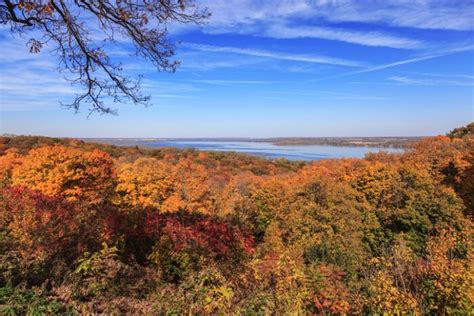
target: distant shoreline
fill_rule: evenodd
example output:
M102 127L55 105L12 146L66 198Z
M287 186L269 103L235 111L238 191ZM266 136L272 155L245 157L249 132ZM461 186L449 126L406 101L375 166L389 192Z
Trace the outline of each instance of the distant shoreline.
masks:
M359 147L372 147L395 148L409 148L424 137L280 137L276 138L78 138L87 142L93 142L106 143L121 146L137 146L152 142L158 143L159 142L237 142L270 143L279 146L309 146L313 145L330 146Z

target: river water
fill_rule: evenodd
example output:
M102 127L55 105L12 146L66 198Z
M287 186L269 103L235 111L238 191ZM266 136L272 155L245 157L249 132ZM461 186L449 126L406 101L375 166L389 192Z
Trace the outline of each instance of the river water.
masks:
M237 152L264 157L268 159L283 158L290 160L315 160L350 157L357 158L363 158L366 153L383 151L390 152L403 152L403 149L395 148L363 147L336 146L320 145L289 145L282 146L264 142L203 141L159 141L155 142L144 142L139 145L158 148L162 147L191 148L206 151L216 151Z

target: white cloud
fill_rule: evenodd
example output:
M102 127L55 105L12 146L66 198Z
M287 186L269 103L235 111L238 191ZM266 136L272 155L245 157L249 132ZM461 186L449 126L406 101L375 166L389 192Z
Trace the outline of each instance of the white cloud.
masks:
M384 64L377 66L371 67L364 69L330 77L331 78L335 78L342 77L350 75L365 73L373 72L403 65L408 64L414 63L422 61L441 57L453 54L463 52L474 50L474 45L465 45L454 48L439 51L423 56L408 59L390 63Z
M211 30L237 30L241 28L249 30L253 27L254 31L258 30L258 24L284 20L321 19L334 22L354 22L374 24L382 24L397 27L406 27L423 29L474 30L474 1L426 0L418 1L414 0L356 1L357 0L331 1L303 0L273 1L238 0L200 0L199 5L208 7L212 17L206 29Z
M155 98L175 99L188 98L192 98L192 96L186 95L167 94L153 94L152 97Z
M338 92L330 91L326 91L314 89L315 90L297 90L275 91L267 91L267 93L275 94L280 95L289 95L308 96L317 97L318 99L339 100L355 100L378 101L387 100L387 97L362 95L350 93Z
M54 58L49 53L47 48L36 54L29 53L28 47L25 45L26 40L21 37L12 38L7 31L3 31L0 35L2 49L0 51L0 105L1 111L19 111L35 109L60 108L60 100L67 102L70 101L79 90L64 79L62 75L57 72L57 64Z
M354 44L358 44L368 46L397 48L408 49L417 49L423 47L423 43L419 41L395 36L379 32L372 31L368 32L353 31L337 28L310 26L297 26L291 27L279 24L270 26L265 32L264 36L283 39L302 38L317 38L341 41Z
M429 73L423 72L405 71L398 71L398 73L404 74L415 75L431 77L453 78L457 78L468 79L474 80L474 75L459 74L445 73Z
M7 93L20 95L40 96L53 94L56 95L72 95L78 92L78 90L70 85L71 84L55 73L49 73L46 71L42 73L25 69L17 68L8 70L2 69L0 72L0 90L3 94Z
M324 5L320 7L320 15L331 21L340 22L352 22L379 23L396 27L406 27L424 29L437 29L466 31L474 29L474 4L472 1L426 0L419 1L407 0L388 0L379 2L372 1L368 4L367 1L343 1L336 4L333 2L329 5Z
M374 47L387 47L401 49L419 49L436 44L398 34L402 28L423 29L432 29L456 31L474 31L474 1L420 0L389 0L381 1L369 0L365 1L347 0L340 1L296 0L277 1L237 0L201 0L197 3L202 7L207 7L212 15L207 23L198 27L202 32L212 34L240 34L281 39L304 38L318 38ZM174 23L169 26L169 30L173 33L196 29L195 25L185 25ZM360 23L364 31L356 31L345 27L343 23ZM386 31L386 27L391 27L390 31Z
M256 85L264 84L268 84L272 83L268 81L246 80L218 80L214 79L206 80L202 79L204 80L193 80L193 82L214 85L249 85L258 84Z
M38 101L37 99L33 100L29 100L25 101L26 100L16 99L11 101L1 100L0 98L0 122L2 117L1 112L20 112L38 110L42 110L53 109L57 110L61 109L60 104L55 100L51 102L47 100Z
M145 94L170 95L182 95L187 93L191 93L204 91L204 89L197 87L193 84L173 81L161 81L149 79L145 79L141 85Z
M240 60L198 60L200 61L194 60L187 60L180 65L179 70L207 71L219 69L224 68L233 68L251 65L253 63L247 60L238 59Z
M325 56L315 55L291 54L290 53L276 52L264 50L219 46L215 46L190 43L184 43L185 47L201 51L211 52L228 53L275 59L294 61L309 63L327 64L332 65L355 67L359 67L363 66L363 63L356 61L342 59Z
M224 68L239 68L252 66L263 62L262 58L252 57L243 58L239 55L233 56L225 55L218 53L207 52L186 50L179 50L177 57L181 62L178 71L211 71Z
M404 85L418 85L427 86L440 85L447 86L445 85L464 86L474 86L474 80L463 81L459 80L437 80L422 78L416 78L401 76L393 76L386 79Z

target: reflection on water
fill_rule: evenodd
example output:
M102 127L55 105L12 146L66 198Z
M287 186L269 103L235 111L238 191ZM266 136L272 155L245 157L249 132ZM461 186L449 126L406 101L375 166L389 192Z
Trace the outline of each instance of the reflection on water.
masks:
M227 142L205 141L160 141L158 142L144 142L140 145L151 147L164 147L187 148L192 148L205 151L224 151L239 152L264 157L268 159L281 158L285 158L289 160L316 160L349 157L360 158L364 157L366 153L383 151L392 152L402 152L403 149L390 148L368 147L329 146L319 145L278 146L271 143L257 142Z

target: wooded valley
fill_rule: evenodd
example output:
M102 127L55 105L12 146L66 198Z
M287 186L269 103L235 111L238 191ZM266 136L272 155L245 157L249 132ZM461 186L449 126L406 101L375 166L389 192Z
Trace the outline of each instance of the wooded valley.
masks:
M86 143L76 140L35 137L1 137L0 142L0 314L85 313L177 315L186 314L242 314L246 315L287 314L468 314L474 312L473 235L472 217L474 210L474 140L468 128L466 134L457 130L449 135L423 139L403 154L371 153L364 159L321 160L310 163L263 159L240 154L169 149L145 149Z

